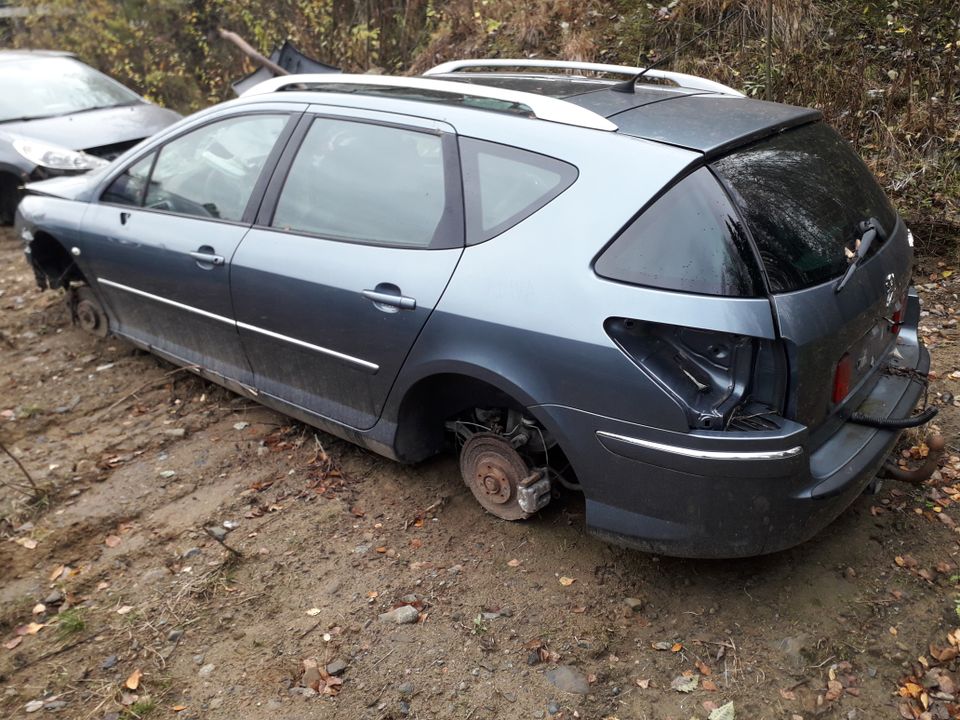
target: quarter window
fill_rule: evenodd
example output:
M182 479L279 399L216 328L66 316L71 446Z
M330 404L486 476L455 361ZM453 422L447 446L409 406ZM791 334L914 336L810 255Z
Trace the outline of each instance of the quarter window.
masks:
M508 146L462 137L460 145L464 177L468 244L474 244L493 238L535 213L563 192L576 180L578 172L574 166L554 158Z
M754 296L760 285L758 269L738 215L721 187L708 169L702 168L680 181L629 225L601 255L595 265L596 272L603 277L633 284L709 295L736 296Z
M287 116L259 114L232 118L212 123L173 140L162 147L147 185L144 204L147 208L192 216L233 221L240 221L253 190L268 157L287 120ZM101 199L112 201L107 197L112 188Z
M328 238L377 244L426 248L437 245L442 235L450 231L446 221L452 214L446 191L446 175L442 138L436 134L389 126L319 117L313 122L291 166L278 200L272 223L276 228L313 234Z

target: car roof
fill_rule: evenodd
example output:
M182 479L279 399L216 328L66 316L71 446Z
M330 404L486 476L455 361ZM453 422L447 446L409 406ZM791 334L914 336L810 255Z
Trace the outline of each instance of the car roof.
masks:
M819 111L747 98L736 90L706 78L659 70L599 64L558 61L497 59L456 61L442 64L417 77L337 74L280 76L249 89L243 96L272 94L287 90L380 95L402 100L460 105L479 110L519 113L527 117L627 135L707 154L719 154L729 149L821 118ZM545 67L556 72L541 72Z
M615 90L621 83L611 79L555 75L503 73L456 73L430 74L431 78L463 82L533 93L561 99L592 111L612 121L621 133L711 154L720 153L730 147L820 119L820 113L815 110L707 90L666 85L661 82L638 83L632 93Z
M63 51L36 49L5 49L0 51L0 63L9 62L16 62L29 59L44 58L74 58L76 54Z

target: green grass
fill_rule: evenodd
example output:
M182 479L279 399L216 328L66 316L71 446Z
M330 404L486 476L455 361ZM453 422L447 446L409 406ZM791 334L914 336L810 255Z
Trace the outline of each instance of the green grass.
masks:
M72 608L62 612L57 617L57 631L60 638L65 639L81 632L86 628L86 623L83 616L83 608Z
M138 718L142 718L150 714L156 709L157 705L156 701L149 697L142 698L128 708L128 717Z

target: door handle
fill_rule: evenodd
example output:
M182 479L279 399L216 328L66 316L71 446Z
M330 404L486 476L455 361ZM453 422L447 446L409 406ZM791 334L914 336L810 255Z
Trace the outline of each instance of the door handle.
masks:
M199 263L204 263L216 266L224 266L225 260L223 256L212 254L205 252L196 251L187 253Z
M401 295L366 289L362 291L362 296L372 301L377 307L384 306L404 310L415 310L417 306L414 298Z
M119 217L121 225L125 225L129 219L131 215L130 213L125 211L120 211Z

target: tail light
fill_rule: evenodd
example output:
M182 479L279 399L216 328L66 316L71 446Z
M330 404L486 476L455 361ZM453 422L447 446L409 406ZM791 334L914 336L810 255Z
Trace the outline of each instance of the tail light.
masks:
M724 430L746 403L765 405L764 416L780 413L785 389L786 371L782 352L770 341L758 338L631 319L615 317L606 319L605 330L627 356L665 393L676 401L684 410L690 427L695 429Z
M895 335L899 334L904 318L907 302L907 294L904 294L897 306L890 320L890 332Z
M849 394L853 369L853 360L849 354L844 354L838 363L835 370L832 398L834 404L839 403Z

